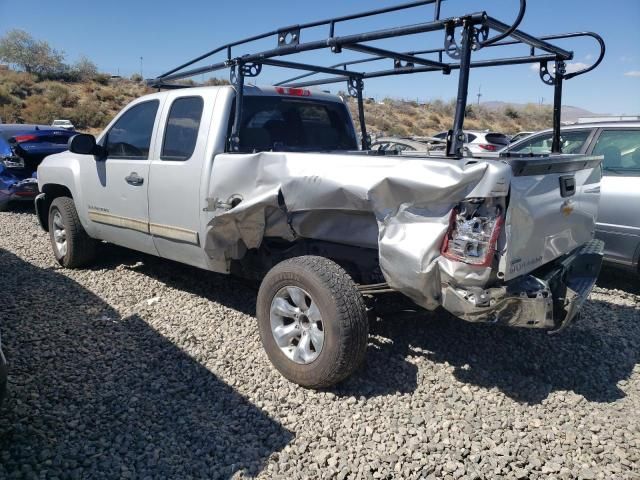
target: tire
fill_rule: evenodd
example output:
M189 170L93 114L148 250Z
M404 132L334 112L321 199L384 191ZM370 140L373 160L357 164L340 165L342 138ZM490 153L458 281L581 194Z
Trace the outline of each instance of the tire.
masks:
M307 388L322 388L331 386L350 376L362 363L365 357L368 338L368 316L363 298L352 279L341 267L327 258L315 256L300 256L281 262L269 271L260 285L257 302L257 317L262 344L272 364L288 380ZM318 332L322 333L322 342L315 340L320 338Z
M67 268L77 268L89 265L95 259L96 245L96 241L87 235L80 221L72 198L66 197L57 197L52 202L49 209L49 216L48 221L50 238L54 254L57 261L63 266ZM59 237L60 227L60 223L63 228L63 237ZM59 242L55 241L58 234L58 240L65 240Z

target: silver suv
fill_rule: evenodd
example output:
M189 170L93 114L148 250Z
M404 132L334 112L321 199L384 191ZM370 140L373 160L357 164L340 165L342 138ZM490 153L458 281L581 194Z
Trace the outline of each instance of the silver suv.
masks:
M605 262L639 272L640 242L640 217L636 206L640 204L640 191L638 187L640 180L640 122L613 122L570 125L562 129L562 152L568 153L604 156L600 203L595 237L605 241ZM545 130L513 144L500 152L500 156L507 156L511 153L538 155L551 153L552 130Z

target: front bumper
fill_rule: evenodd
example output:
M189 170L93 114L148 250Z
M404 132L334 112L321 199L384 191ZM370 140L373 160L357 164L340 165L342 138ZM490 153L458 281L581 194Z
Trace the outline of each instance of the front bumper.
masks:
M556 331L565 327L573 320L592 289L598 276L603 259L604 243L599 240L591 240L568 254L528 274L512 280L499 287L484 289L463 289L448 285L443 289L443 307L453 314L467 321L496 323L510 326L549 329Z

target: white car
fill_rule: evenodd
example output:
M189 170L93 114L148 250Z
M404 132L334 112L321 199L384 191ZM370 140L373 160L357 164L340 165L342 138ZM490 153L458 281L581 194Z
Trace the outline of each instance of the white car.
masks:
M465 130L464 132L466 137L464 143L468 150L472 155L479 154L483 154L489 152L496 152L502 149L510 143L509 137L505 134L487 131L477 131ZM441 132L433 136L436 138L445 140L448 132Z
M51 126L64 129L71 130L75 129L75 127L70 120L62 119L57 119L52 122Z

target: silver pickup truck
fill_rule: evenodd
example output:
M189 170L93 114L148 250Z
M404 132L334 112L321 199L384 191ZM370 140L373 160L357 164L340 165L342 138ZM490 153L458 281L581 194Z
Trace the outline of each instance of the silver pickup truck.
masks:
M82 267L94 261L95 242L101 240L212 271L264 278L258 295L257 314L262 341L274 364L289 378L304 385L319 386L333 383L349 375L362 359L367 343L367 315L363 295L392 288L429 310L442 306L461 319L558 330L572 319L593 285L601 259L601 244L593 239L600 178L599 159L565 156L503 161L371 155L357 150L356 134L347 109L339 97L309 90L245 87L240 152L229 153L226 147L235 94L231 86L195 88L150 94L133 102L116 117L94 143L92 136L78 135L70 143L70 151L47 157L37 171L41 194L35 203L43 228L49 232L55 257L64 267Z
M287 378L306 387L327 387L349 376L363 361L368 339L368 297L397 291L430 311L441 306L464 320L559 331L574 319L596 280L602 260L603 243L593 239L600 187L601 157L561 154L560 115L563 81L596 68L604 56L604 41L594 32L582 32L536 38L517 29L527 4L521 0L517 20L510 26L483 12L441 19L440 0L423 0L302 25L291 26L219 47L149 81L152 86L169 90L138 98L117 115L100 136L78 135L69 140L69 151L46 158L37 171L40 193L35 202L39 220L50 236L55 257L64 267L81 267L94 261L96 241L105 241L205 269L262 280L257 299L257 320L263 345L272 363ZM542 81L554 87L553 154L500 160L470 158L464 155L464 120L470 68L537 62ZM433 71L447 75L459 69L456 111L445 149L434 156L389 154L368 149L363 98L364 79ZM343 36L336 35L336 27L347 21L435 4L434 21ZM568 74L564 66L574 55L547 40L587 36L598 40L601 53L592 66ZM366 42L437 32L444 33L444 48L421 52L394 52ZM290 56L324 48L337 56L344 49L365 53L370 57L327 66L289 61ZM312 72L265 88L246 85L244 79L258 76L264 66ZM230 67L231 86L182 88L175 80ZM359 139L343 99L307 87L344 81L358 104ZM530 55L471 62L474 50L517 43L528 46ZM274 36L276 48L233 56L236 49ZM362 64L393 59L393 70L359 71ZM303 42L302 37L321 26L329 27L329 38ZM184 70L220 52L227 55L222 62ZM324 79L305 79L314 74L334 75ZM437 53L436 59L420 55Z

